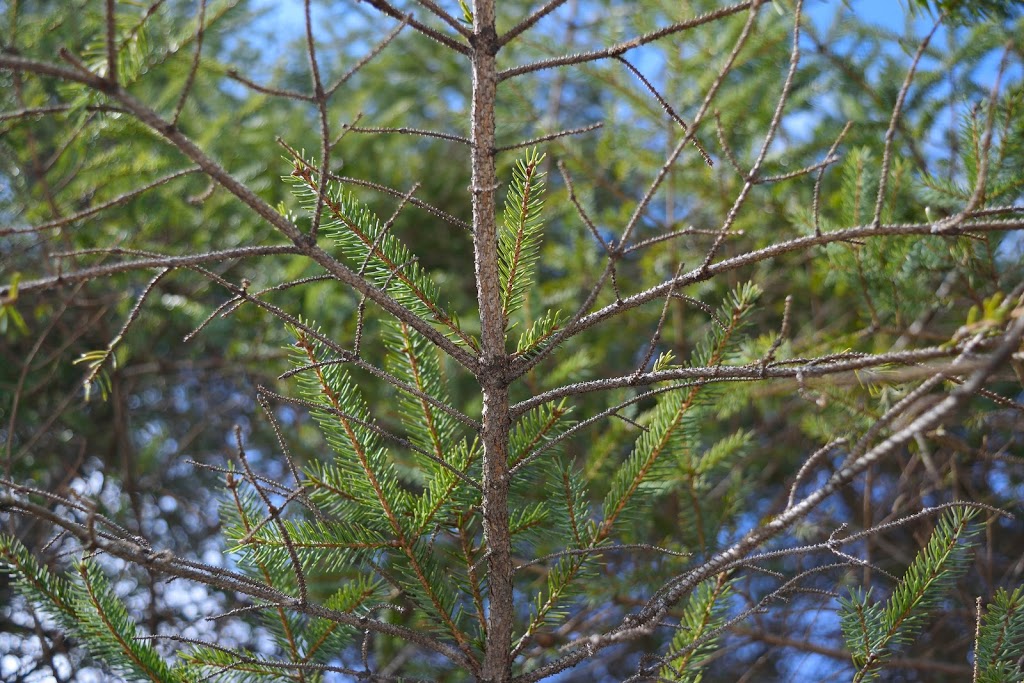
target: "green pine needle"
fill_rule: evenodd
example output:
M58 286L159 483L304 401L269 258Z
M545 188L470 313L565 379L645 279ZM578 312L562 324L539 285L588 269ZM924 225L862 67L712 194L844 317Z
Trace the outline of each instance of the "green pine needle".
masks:
M501 283L502 313L505 319L522 306L532 282L534 271L538 257L543 225L541 219L543 205L544 175L538 168L545 156L534 149L529 151L525 158L517 162L508 194L498 237L498 264Z
M726 623L728 616L728 601L732 593L732 582L721 575L701 583L690 595L671 645L670 656L664 658L665 664L660 674L662 679L689 683L698 683L703 677L702 671L708 660L717 649L720 637L712 634Z
M1018 587L1011 592L1000 587L985 611L980 630L975 655L977 659L978 683L1018 683L1024 680L1024 664L1020 656L1024 649L1024 588Z
M866 681L878 678L881 666L897 646L910 640L920 631L927 613L946 593L950 584L966 571L973 539L979 530L969 522L978 514L975 508L957 507L943 514L925 547L919 552L885 604L872 603L868 593L853 592L850 598L841 600L840 615L842 631L857 670L854 681Z

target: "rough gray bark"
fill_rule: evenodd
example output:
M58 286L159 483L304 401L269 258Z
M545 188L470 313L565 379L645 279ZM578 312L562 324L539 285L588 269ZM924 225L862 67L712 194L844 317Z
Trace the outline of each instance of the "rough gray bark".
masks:
M481 438L484 448L483 495L483 522L488 561L489 606L485 656L480 680L496 683L511 680L511 645L513 626L513 571L508 503L508 446L511 421L506 373L508 360L505 348L505 329L498 264L498 242L495 198L498 185L495 164L495 108L497 84L496 54L499 48L495 27L495 8L493 0L478 0L475 4L471 59L472 63L472 181L475 269L482 338L481 361L477 377L483 392L484 405Z

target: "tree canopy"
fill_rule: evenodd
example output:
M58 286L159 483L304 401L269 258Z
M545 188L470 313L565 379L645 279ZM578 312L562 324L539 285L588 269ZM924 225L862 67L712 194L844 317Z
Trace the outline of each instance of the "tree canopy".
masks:
M439 0L259 3L248 0L7 2L0 58L0 524L0 678L6 681L415 681L1024 680L1024 526L1024 115L1021 2L906 2L880 18L848 2L551 0L545 3Z

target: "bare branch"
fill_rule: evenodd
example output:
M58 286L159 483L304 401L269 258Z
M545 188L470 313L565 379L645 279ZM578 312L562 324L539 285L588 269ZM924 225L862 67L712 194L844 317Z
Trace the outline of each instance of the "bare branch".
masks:
M367 64L371 61L386 47L396 38L411 18L411 15L405 15L399 23L387 36L377 43L371 51L363 57L335 82L326 89L326 96L328 99L343 85L353 76Z
M567 0L549 0L544 5L533 12L507 32L499 37L498 43L499 47L506 45L524 32L530 29L539 21L565 3Z
M382 13L395 19L404 20L408 16L407 23L417 31L456 52L465 55L470 55L470 48L463 43L459 42L440 32L397 10L388 0L365 0L368 4Z
M675 110L657 90L654 86L633 64L620 55L613 57L627 67L654 96L663 109L669 116L673 120L681 127L684 133L688 132L689 128L685 122ZM695 136L691 136L693 145L697 150L708 167L713 167L714 163L710 156L700 142Z
M442 8L432 0L416 0L416 1L450 26L463 36L468 39L472 36L472 31L465 25Z
M751 190L759 178L761 169L772 141L775 137L782 119L782 114L789 97L800 58L800 29L803 0L797 0L794 14L792 47L789 66L778 101L759 153L750 171L746 176L744 185L738 194L721 227L718 235L706 255L701 268L707 268L714 258L737 217Z
M921 42L914 56L898 95L896 103L893 109L889 127L886 132L882 163L879 181L879 186L872 225L877 226L881 224L881 217L886 196L887 186L891 162L891 156L892 144L905 100L914 76L918 64L929 42L945 18L947 13L943 12L933 26L931 30Z
M118 273L144 270L188 267L205 263L216 263L238 258L248 258L260 256L299 253L298 249L292 245L261 247L246 247L179 256L161 256L105 265L19 283L18 288L19 293L48 290L68 284L108 277ZM0 297L9 296L10 285L2 285L0 289ZM111 253L117 253L121 250L115 250Z
M761 4L761 0L749 0L709 12L686 21L676 23L605 49L547 60L504 70L497 74L500 81L536 71L582 63L619 56L632 49L674 34L716 21Z
M143 123L163 136L213 178L258 214L288 237L302 253L318 263L339 280L363 293L393 315L407 323L465 367L474 369L477 364L475 357L457 345L384 292L356 274L346 266L309 241L292 223L259 197L248 187L237 180L177 129L128 93L118 88L111 89L107 83L85 74L35 61L1 55L0 67L56 76L95 87L117 100Z
M307 56L310 67L313 90L313 100L316 104L319 120L321 151L319 169L319 186L317 190L317 199L315 208L313 212L309 238L310 242L316 243L322 218L327 192L327 184L326 179L330 171L331 139L327 108L327 97L324 90L316 57L315 40L313 34L311 12L311 0L304 0L304 12L306 47Z
M0 229L0 237L16 234L23 234L41 232L56 229L87 218L108 209L122 205L152 189L160 186L178 178L195 173L200 170L197 166L185 169L168 174L139 188L120 195L108 201L73 214L48 222L32 226L6 228Z
M343 128L352 132L375 134L389 134L412 135L442 139L460 143L466 145L472 144L469 139L463 136L433 131L412 128L400 127L395 128L379 127L360 127L352 125L347 125Z
M661 297L675 282L677 289L708 280L714 276L787 253L806 250L811 247L833 243L895 235L931 235L933 226L929 224L896 224L877 227L861 226L833 231L817 236L805 236L777 243L761 249L729 258L710 265L705 269L697 268L676 278L625 298L581 318L573 324L567 325L563 338L567 338L630 309ZM948 231L946 235L956 235L971 232L988 232L1024 229L1024 220L1006 220L1002 221L979 221L963 225L957 229Z
M473 229L472 225L461 219L455 217L428 203L414 197L409 197L407 202L453 225L471 233ZM366 180L331 174L330 179L338 182L365 187L402 199L405 195L399 190Z
M195 48L192 63L173 115L171 122L171 126L176 126L178 122L186 101L193 85L195 77L199 67L204 33L204 28L206 8L206 0L200 0L200 6L195 37Z
M599 122L578 128L565 130L531 139L521 142L497 147L495 151L499 152L509 151L525 147L529 147L563 137L585 133L601 128L603 124Z
M116 86L119 80L118 65L118 47L116 37L116 29L115 0L106 0L105 5L105 27L106 33L105 44L107 56L107 67L106 78L111 84Z
M686 367L643 373L636 373L576 383L547 391L512 406L511 411L517 416L539 405L564 397L630 386L644 386L663 381L690 380L713 381L743 381L774 378L820 377L887 365L893 363L913 363L954 356L957 352L956 348L933 347L922 349L873 355L863 354L847 360L831 361L824 358L811 360L794 367L773 364L763 368L760 362L737 366L718 365L706 367Z
M820 196L821 186L827 166L826 164L819 169L815 182L812 203L812 211L814 218L814 234L819 237L822 233L820 225ZM835 154L842 140L848 132L852 125L852 121L847 121L826 155L826 160L832 158Z
M308 102L313 102L315 97L295 91L268 87L259 84L243 76L233 69L227 72L228 77L233 79L253 90L267 95Z
M720 89L743 47L751 35L761 0L754 0L746 21L730 53L718 71L715 79L709 88L698 112L694 117L690 130L672 151L640 203L646 205L655 192L689 139L696 133L715 96ZM609 252L608 264L603 274L598 278L584 302L579 306L570 320L549 342L542 350L531 358L518 363L514 369L514 376L522 376L543 360L571 336L573 330L590 310L607 280L614 277L616 257ZM640 214L638 206L624 232L623 242L619 244L618 252L623 249L631 231ZM622 300L615 283L616 304Z

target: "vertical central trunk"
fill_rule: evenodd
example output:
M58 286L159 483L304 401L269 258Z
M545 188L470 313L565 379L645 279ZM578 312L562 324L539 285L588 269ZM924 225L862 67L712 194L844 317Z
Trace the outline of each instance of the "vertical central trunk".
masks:
M471 142L473 219L475 271L481 320L483 366L505 359L504 336L505 321L503 316L498 263L498 240L495 197L497 188L495 160L495 108L497 85L497 71L495 53L497 49L497 40L494 28L493 0L477 0L472 58L473 77ZM493 374L485 371L478 374L483 378L493 378Z
M508 501L509 481L507 463L509 429L508 394L506 387L484 388L483 436L484 454L483 498L483 524L488 556L488 572L489 602L485 658L481 678L488 683L506 683L511 680L511 645L514 617L511 547Z
M472 182L475 270L481 327L481 361L477 373L484 401L481 439L484 447L483 484L483 525L488 556L488 584L489 590L486 649L481 679L490 683L505 683L511 679L511 644L513 625L513 592L508 500L508 448L510 424L505 344L497 245L495 145L495 105L497 85L495 14L494 0L476 0L475 6L472 60L473 78L472 109Z

